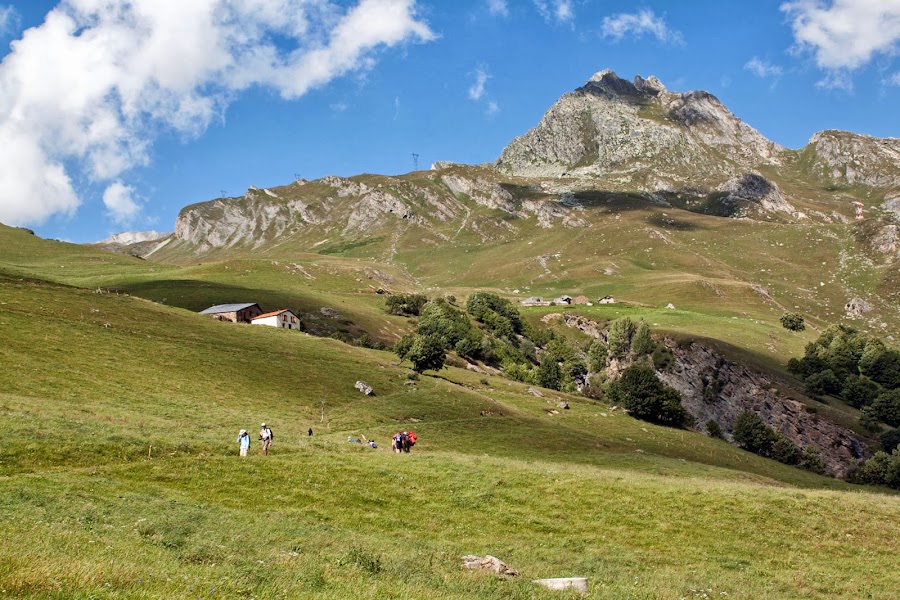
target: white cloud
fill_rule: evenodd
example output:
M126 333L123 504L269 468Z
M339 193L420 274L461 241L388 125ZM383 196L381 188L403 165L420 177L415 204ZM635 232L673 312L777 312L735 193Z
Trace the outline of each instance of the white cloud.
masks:
M893 85L900 86L900 71L897 71L899 72L893 74L893 76L889 79L889 83Z
M836 70L827 72L823 78L815 84L817 88L828 89L843 90L848 92L852 92L854 88L852 79L849 73L845 70Z
M664 18L657 16L651 9L644 9L634 13L621 13L603 18L602 26L602 37L610 38L618 42L629 35L636 38L640 38L648 34L656 37L658 41L678 45L684 43L683 36L679 31L671 29L665 22Z
M39 224L52 214L72 214L80 203L71 180L107 183L118 179L128 169L148 163L153 140L162 130L186 137L197 136L222 115L235 96L253 85L273 89L289 100L342 75L373 68L379 48L435 39L427 24L416 15L416 0L359 0L350 8L334 0L64 0L47 14L44 24L25 31L0 64L0 221L12 224ZM127 201L117 204L127 214ZM127 197L119 193L111 202Z
M493 115L499 112L500 108L498 103L492 100L488 102L487 107L487 112L489 115Z
M134 199L135 189L116 181L107 187L103 195L103 202L106 207L107 212L114 222L118 224L125 225L132 223L140 212L141 208L140 204Z
M19 20L19 15L13 6L0 6L0 35L5 35L18 26Z
M505 17L509 15L509 11L508 6L506 0L487 0L487 7L490 14L492 15Z
M753 57L744 65L744 69L748 70L759 77L764 79L769 78L779 78L783 73L782 67L767 62L762 60L757 57Z
M470 99L477 101L481 99L485 92L485 86L489 76L483 68L480 68L475 71L475 81L469 89L468 91L468 95Z
M781 4L780 8L790 19L797 45L800 50L812 52L819 67L829 70L855 70L867 64L876 54L893 55L900 51L900 0L834 0L828 3L818 0L795 0Z
M565 23L570 22L574 19L574 11L571 0L533 0L538 11L546 21L551 22Z

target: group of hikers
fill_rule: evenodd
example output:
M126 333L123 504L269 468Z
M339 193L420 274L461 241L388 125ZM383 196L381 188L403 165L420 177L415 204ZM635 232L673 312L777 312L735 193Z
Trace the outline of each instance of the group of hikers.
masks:
M395 434L391 440L391 446L395 453L399 453L404 452L409 453L411 448L415 445L417 438L416 432L411 431L403 431ZM263 421L257 440L261 442L263 455L267 455L274 439L274 435L271 428ZM237 440L239 447L241 457L247 457L251 442L250 434L245 429L241 429ZM366 440L355 439L352 436L348 438L348 442L355 443L363 443L364 440L366 446L373 448L378 448L374 440ZM308 436L313 436L313 431L310 427L308 431Z
M274 439L274 435L271 428L267 426L263 421L258 438L262 445L262 450L264 455L268 455L269 449ZM237 441L239 445L240 453L240 457L246 457L248 453L251 443L250 434L244 429L240 429Z

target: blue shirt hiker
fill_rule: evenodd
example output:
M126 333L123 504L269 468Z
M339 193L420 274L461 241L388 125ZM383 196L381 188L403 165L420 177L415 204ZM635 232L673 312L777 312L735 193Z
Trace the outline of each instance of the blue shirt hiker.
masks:
M240 457L246 457L251 443L250 437L247 431L241 428L237 442L239 443L240 453Z

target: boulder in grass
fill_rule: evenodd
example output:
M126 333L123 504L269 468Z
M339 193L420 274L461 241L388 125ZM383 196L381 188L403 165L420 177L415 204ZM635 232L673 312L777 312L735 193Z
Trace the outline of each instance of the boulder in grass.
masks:
M492 571L498 575L503 576L518 576L519 572L508 567L504 562L497 558L489 555L482 557L474 555L467 555L462 557L463 565L466 568L476 570L485 570Z
M357 381L354 387L360 391L367 396L375 394L373 388L361 381Z

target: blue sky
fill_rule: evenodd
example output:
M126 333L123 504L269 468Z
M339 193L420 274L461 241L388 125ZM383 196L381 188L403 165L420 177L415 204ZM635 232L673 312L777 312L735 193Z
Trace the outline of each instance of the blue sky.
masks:
M399 174L413 170L413 152L424 169L437 160L476 163L492 161L512 138L529 130L560 95L583 84L595 72L609 67L625 78L656 75L673 91L707 90L718 96L734 113L773 140L791 148L802 147L817 130L837 128L884 137L900 137L900 0L693 0L637 2L606 0L87 0L0 2L0 222L31 227L41 236L79 242L94 241L124 230L171 230L181 207L223 195L240 195L249 187L285 185L294 179L365 173Z

